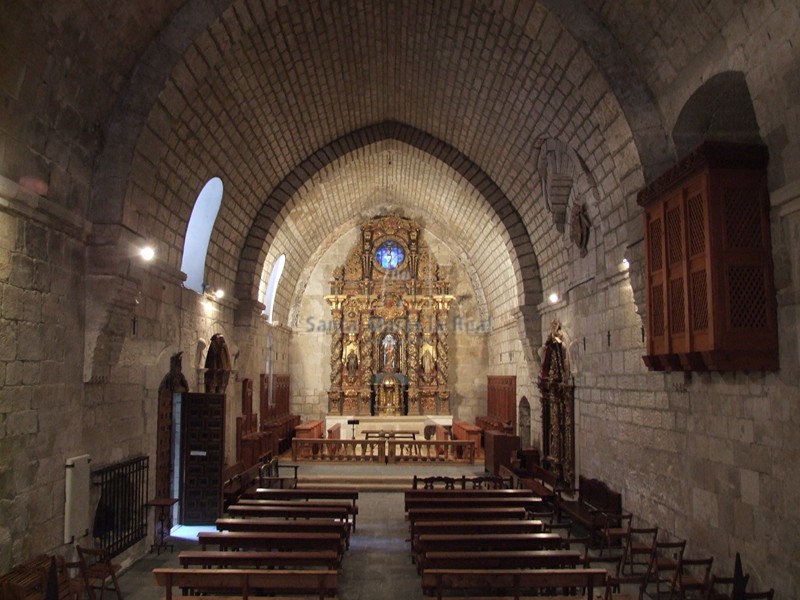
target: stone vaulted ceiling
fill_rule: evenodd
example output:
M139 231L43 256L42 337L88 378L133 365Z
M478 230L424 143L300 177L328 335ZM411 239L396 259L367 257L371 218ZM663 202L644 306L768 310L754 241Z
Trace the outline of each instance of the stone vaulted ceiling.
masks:
M209 177L220 176L225 183L225 195L208 257L209 279L234 290L239 300L255 300L263 270L278 253L287 253L288 289L298 288L308 264L334 233L385 206L423 217L464 262L489 306L536 305L544 290L564 279L566 253L545 209L537 165L539 148L555 139L578 157L597 188L591 208L598 217L605 252L620 260L628 239L612 230L638 216L634 192L670 159L669 144L647 86L662 87L685 56L661 57L661 44L691 48L698 33L679 26L687 11L724 21L730 14L713 3L674 2L671 12L653 8L660 3L628 2L622 10L614 2L446 0L355 1L188 0L181 2L114 3L104 7L77 1L35 5L45 18L36 21L23 10L36 2L11 3L28 26L61 32L52 42L64 49L62 72L49 89L51 94L72 92L83 109L84 130L97 135L98 156L91 171L91 196L85 203L88 218L95 223L119 223L155 241L170 264L178 267L186 222L198 192ZM97 82L90 99L71 81ZM277 308L287 312L290 299Z

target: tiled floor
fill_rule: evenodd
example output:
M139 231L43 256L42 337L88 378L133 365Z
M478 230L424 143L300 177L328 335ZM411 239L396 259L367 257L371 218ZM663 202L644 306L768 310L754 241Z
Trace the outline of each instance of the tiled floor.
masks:
M339 599L344 600L413 600L422 598L420 580L411 561L407 539L408 531L403 512L403 494L399 492L360 492L358 501L359 513L357 530L352 534L350 547L343 560L339 588ZM155 586L151 570L159 566L177 566L177 554L180 549L197 548L197 542L176 536L196 534L197 528L183 528L183 532L177 530L171 540L176 544L175 553L149 554L135 563L121 576L120 585L127 600L155 600L163 597L163 590ZM315 475L327 472L342 475L350 472L360 476L382 474L395 476L416 474L425 475L474 476L485 474L480 466L426 466L388 465L384 467L373 467L337 465L302 465L301 475Z

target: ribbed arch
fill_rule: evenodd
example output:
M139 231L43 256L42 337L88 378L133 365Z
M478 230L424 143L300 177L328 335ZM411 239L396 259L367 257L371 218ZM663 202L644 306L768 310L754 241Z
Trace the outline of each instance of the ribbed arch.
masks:
M515 286L518 305L536 306L542 300L542 292L538 264L529 235L519 214L502 191L483 170L456 149L424 132L402 123L390 121L363 128L341 137L314 153L294 169L276 188L264 203L256 217L243 249L236 280L236 295L241 301L257 298L263 266L272 243L286 218L286 207L308 181L328 164L363 147L386 140L394 140L422 151L439 161L457 173L486 200L486 216L497 220L505 232L507 248L514 266L516 280Z

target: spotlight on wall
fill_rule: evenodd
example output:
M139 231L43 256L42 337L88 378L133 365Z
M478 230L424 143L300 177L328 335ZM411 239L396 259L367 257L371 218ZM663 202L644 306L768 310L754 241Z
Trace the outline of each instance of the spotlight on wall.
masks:
M148 262L153 260L155 256L155 249L152 245L147 245L140 248L139 252L140 256L143 260Z
M559 296L556 292L552 292L549 296L548 298L550 303L553 304L557 303L559 300Z
M207 282L203 282L203 292L208 298L213 299L219 300L223 298L225 294L224 289L214 287L213 285Z

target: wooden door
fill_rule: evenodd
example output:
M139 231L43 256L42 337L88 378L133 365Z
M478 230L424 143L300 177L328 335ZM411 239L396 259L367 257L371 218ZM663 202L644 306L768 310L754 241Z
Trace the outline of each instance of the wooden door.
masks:
M225 394L183 393L181 404L181 487L179 495L180 507L180 523L188 525L212 524L222 514L222 472L224 453Z

